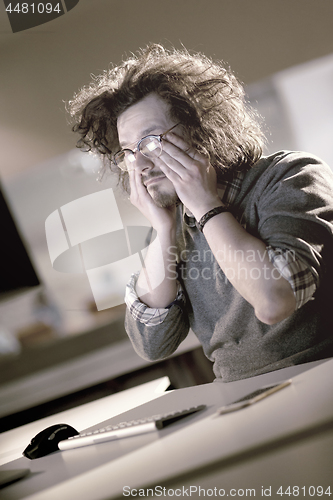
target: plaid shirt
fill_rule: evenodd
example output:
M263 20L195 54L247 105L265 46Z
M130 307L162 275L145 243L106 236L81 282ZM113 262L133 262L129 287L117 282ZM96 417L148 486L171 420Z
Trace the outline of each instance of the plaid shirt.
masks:
M296 301L296 309L300 308L308 301L312 299L318 285L318 277L313 269L309 267L301 261L295 258L294 254L289 250L284 250L267 246L267 250L270 261L279 272L291 285ZM142 302L138 298L135 288L140 271L137 272L133 274L126 288L125 299L127 306L134 319L149 326L155 326L162 323L166 317L170 308L173 304L177 304L181 309L185 309L185 296L180 284L178 284L178 290L176 298L167 308L150 308ZM224 205L231 206L239 192L245 172L238 172L231 180L223 181L218 184L218 192ZM187 225L195 226L195 220L190 212L186 211L185 216Z

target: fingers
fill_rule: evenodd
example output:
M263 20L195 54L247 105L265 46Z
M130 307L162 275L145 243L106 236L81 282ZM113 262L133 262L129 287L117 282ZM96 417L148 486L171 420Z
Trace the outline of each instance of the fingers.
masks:
M147 194L146 190L142 183L141 179L141 175L138 170L139 169L131 169L129 171L130 189L131 187L130 198L131 202L135 205L137 205L141 197Z
M157 165L173 183L179 178L186 180L189 174L193 175L195 171L202 172L208 170L209 166L209 160L203 155L188 146L188 145L183 139L176 135L171 133L167 135L167 140L163 140L163 150L161 156L155 160L156 165Z
M131 198L137 195L137 190L135 177L135 173L134 169L128 171L129 175L130 187L130 198Z
M130 194L130 199L131 203L135 206L145 215L146 209L151 210L149 209L156 204L148 192L142 181L142 174L140 169L132 169L129 173L131 193Z
M182 166L189 169L195 160L195 152L189 148L186 144L177 145L171 142L163 141L163 150L159 159L164 161L168 166L173 167Z
M174 133L171 132L166 135L166 140L164 139L163 143L163 147L168 147L168 143L175 146L177 148L183 152L187 156L195 160L205 160L207 159L194 148L189 146L189 145L183 138L178 135Z

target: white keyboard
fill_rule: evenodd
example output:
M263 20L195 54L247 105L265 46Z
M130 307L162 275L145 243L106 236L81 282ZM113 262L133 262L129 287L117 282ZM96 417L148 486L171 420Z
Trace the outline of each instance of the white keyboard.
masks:
M66 450L100 443L140 434L148 433L154 431L162 429L171 424L189 415L204 409L207 405L199 405L184 410L155 415L146 418L119 423L115 425L111 425L97 430L79 434L59 442L58 446L60 450Z

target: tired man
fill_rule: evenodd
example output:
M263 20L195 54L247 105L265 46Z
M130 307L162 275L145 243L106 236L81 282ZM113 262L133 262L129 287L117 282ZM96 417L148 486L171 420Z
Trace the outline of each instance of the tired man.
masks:
M254 112L245 103L243 88L229 69L201 55L191 55L185 51L169 51L153 44L139 54L106 72L76 95L69 106L76 123L73 129L81 135L78 145L101 154L106 168L118 172L123 188L130 193L130 200L149 221L156 234L148 249L143 269L131 277L126 292L126 329L135 349L142 357L152 360L162 359L172 354L192 328L200 341L207 357L214 362L214 374L224 381L231 381L310 361L333 356L333 336L330 300L333 246L333 176L329 167L316 157L305 153L282 151L267 157L262 156L263 137Z

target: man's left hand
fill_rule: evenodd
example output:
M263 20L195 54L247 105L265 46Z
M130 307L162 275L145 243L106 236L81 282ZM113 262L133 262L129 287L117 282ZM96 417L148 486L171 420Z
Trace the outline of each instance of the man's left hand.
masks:
M187 143L180 137L174 133L168 133L163 142L163 151L160 157L155 160L156 164L173 184L178 196L181 201L193 214L197 220L210 210L222 204L217 192L217 184L216 173L214 168L206 157L194 149L189 147Z

